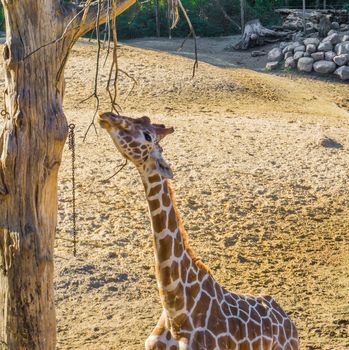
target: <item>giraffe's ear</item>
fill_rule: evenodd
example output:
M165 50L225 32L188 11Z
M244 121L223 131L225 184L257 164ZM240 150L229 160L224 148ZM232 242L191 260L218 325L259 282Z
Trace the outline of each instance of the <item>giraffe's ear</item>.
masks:
M156 164L159 172L162 176L166 178L171 179L173 178L173 173L170 167L165 160L161 157L159 160L158 158Z
M158 149L157 151L153 151L151 154L151 157L155 160L157 169L158 171L161 175L162 176L166 178L171 179L173 178L173 173L170 167L167 162L163 159L162 154Z

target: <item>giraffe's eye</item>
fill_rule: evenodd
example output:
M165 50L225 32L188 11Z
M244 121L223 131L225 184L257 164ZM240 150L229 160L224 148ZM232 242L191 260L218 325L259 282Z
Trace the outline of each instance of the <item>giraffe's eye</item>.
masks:
M149 133L143 132L145 133L143 133L146 140L146 141L151 142L152 140L152 139Z

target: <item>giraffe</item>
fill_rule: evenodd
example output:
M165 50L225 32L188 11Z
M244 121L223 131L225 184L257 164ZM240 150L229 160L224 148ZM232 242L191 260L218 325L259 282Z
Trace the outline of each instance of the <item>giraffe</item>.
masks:
M120 154L135 165L142 179L148 203L153 232L156 274L158 287L163 310L162 314L155 328L145 343L145 350L299 350L299 343L297 330L294 324L271 296L253 296L231 293L215 281L209 269L195 257L189 246L186 233L176 206L174 196L169 181L173 176L172 170L163 158L162 149L159 143L165 136L174 132L174 128L167 128L163 125L152 124L148 117L134 119L103 112L99 117L100 126L108 132Z

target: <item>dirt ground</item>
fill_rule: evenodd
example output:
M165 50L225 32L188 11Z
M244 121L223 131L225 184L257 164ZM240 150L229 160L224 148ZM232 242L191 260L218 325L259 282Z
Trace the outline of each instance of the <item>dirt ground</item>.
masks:
M257 50L267 53L274 47L278 46L279 43L275 44L268 44L261 48L254 48L242 51L233 50L232 46L236 44L240 39L241 35L235 35L233 36L226 36L210 38L200 37L197 40L198 54L199 60L214 65L221 67L242 67L257 70L262 70L265 66L267 62L267 55L256 57L251 57L251 52ZM178 55L189 58L194 58L194 41L190 39L184 42L182 38L173 38L169 40L166 38L141 38L139 39L127 40L123 43L133 47L163 51L174 55Z
M269 293L291 314L299 329L303 349L340 350L349 348L349 191L348 180L349 158L349 84L321 81L301 77L270 75L246 69L217 67L202 62L195 78L191 80L192 60L163 52L139 49L135 40L131 46L123 45L119 48L120 66L138 81L132 91L133 82L120 73L120 102L124 114L131 116L147 115L177 129L164 143L164 155L174 170L173 186L191 244L198 256L213 270L215 278L230 290L242 293ZM65 109L69 121L77 124L77 163L78 257L74 259L71 238L71 222L72 208L70 154L66 147L59 180L59 218L55 255L55 282L58 328L58 350L140 350L162 312L155 282L151 231L146 203L140 179L131 164L107 184L101 182L112 174L122 160L107 134L98 128L98 137L91 131L84 144L83 137L94 111L94 101L79 102L92 93L96 47L92 44L78 44L73 51L66 71L67 85ZM102 110L110 108L104 87L107 77L107 65L101 75Z

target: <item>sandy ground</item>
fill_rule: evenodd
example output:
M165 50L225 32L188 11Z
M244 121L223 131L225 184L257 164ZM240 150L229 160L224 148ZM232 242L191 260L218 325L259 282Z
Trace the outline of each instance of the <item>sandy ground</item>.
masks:
M289 76L276 76L238 68L220 68L202 62L195 78L191 79L192 61L178 56L122 45L119 50L120 66L137 80L138 84L129 95L133 83L124 74L120 76L120 100L125 115L136 116L149 115L152 119L175 127L176 131L164 144L165 157L172 165L175 175L173 185L191 244L199 257L213 269L216 279L231 290L246 293L269 293L292 315L300 331L303 349L349 349L349 194L348 178L349 158L349 85ZM65 109L68 119L77 125L77 159L78 257L74 259L71 238L71 208L70 153L66 147L59 180L59 218L55 255L55 282L58 326L58 350L140 350L161 313L161 309L154 275L152 241L147 208L140 179L131 164L107 184L100 182L111 175L122 161L107 134L98 129L98 137L91 132L84 144L82 138L95 109L93 100L79 103L92 92L96 46L78 44L73 51L66 71L67 83ZM106 68L101 75L102 109L108 109L108 101L103 89L108 74ZM333 138L338 144L325 144L324 137Z

